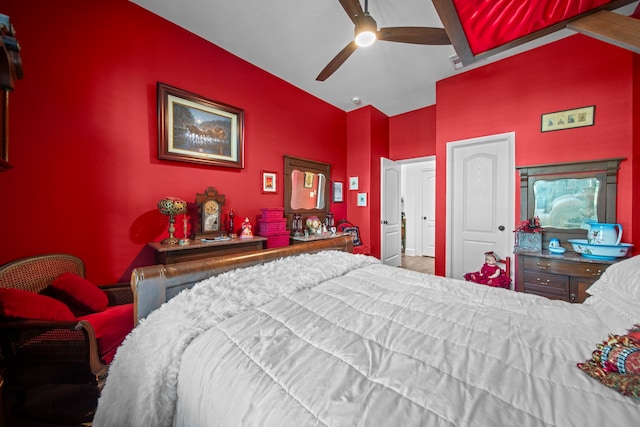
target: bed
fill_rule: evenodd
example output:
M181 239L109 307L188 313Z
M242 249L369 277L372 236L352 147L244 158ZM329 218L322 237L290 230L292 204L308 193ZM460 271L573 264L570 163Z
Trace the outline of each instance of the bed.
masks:
M147 271L157 297L159 280L168 288L183 282L185 288L163 304L155 297L151 298L161 306L140 314L140 322L117 351L99 402L93 426L511 426L638 426L640 400L623 394L582 372L576 364L589 361L595 348L611 333L623 334L640 320L640 256L613 265L591 289L592 295L584 304L573 304L383 265L377 258L349 253L349 239L342 248L308 247L310 254L287 248L284 259L275 251L242 259L238 270L230 260L218 263L145 267L133 275L136 292L143 296ZM194 280L194 271L209 270L210 278Z

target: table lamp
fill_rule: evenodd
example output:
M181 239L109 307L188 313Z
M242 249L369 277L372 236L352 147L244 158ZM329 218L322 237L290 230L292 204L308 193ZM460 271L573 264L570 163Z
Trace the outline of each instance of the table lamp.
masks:
M158 202L158 210L163 214L169 216L169 237L161 241L162 244L178 244L180 240L174 237L175 227L175 215L187 213L187 203L181 199L173 197L166 197Z

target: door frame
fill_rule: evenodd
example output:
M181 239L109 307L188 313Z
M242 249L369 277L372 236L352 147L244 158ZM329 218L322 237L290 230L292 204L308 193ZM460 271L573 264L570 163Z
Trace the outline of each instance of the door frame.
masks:
M410 229L414 231L418 230L418 213L420 210L416 199L423 196L420 190L415 187L411 187L413 191L402 192L401 197L404 197L404 210L407 215L406 220L406 230ZM402 186L403 190L407 188L407 183L403 181L407 176L407 171L410 167L416 174L420 171L425 170L420 168L412 168L416 165L422 165L426 168L432 168L436 171L436 157L434 155L397 161L401 165L403 178ZM405 248L405 255L412 256L425 256L422 252L422 236L413 238L413 246ZM435 205L435 192L433 195L433 202ZM437 182L436 184L436 192L437 190Z
M508 218L513 222L516 214L515 197L515 132L506 132L508 133L496 134L462 140L447 142L446 147L447 156L446 163L446 236L446 250L445 277L451 277L453 251L452 240L452 192L454 153L454 149L470 145L476 145L493 142L500 139L505 139L508 143L507 147L508 151L507 156L508 161L507 170L513 171L509 175L507 186L508 190L506 195L507 199L505 205L509 212ZM514 241L513 237L504 243L513 259ZM512 270L512 276L514 275L513 268ZM505 234L505 239L509 234Z
M399 165L402 170L406 166L411 164L429 162L433 162L434 168L436 164L436 158L435 154L430 156L426 156L414 158L398 160L391 160ZM380 164L381 176L381 190L384 185L384 172L383 170L382 159ZM382 242L384 238L383 232L381 226L380 230L381 252L380 256L382 259ZM401 203L402 191L400 191L397 197L397 202L399 206ZM400 185L402 189L402 172L400 175L401 180ZM381 205L385 202L381 198ZM437 182L436 184L436 192L437 190ZM381 208L382 211L382 205ZM437 223L436 226L437 229Z

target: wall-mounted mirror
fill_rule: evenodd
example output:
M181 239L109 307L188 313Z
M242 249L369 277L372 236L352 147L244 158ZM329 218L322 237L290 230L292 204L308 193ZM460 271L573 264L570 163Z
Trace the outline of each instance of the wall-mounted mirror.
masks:
M537 179L533 184L534 202L534 215L539 218L541 227L552 227L562 229L572 229L581 228L585 223L598 222L598 201L600 185L600 180L595 177L580 178Z
M305 217L313 215L317 215L320 219L324 219L329 209L329 200L330 164L289 156L284 156L284 201L285 215L290 219L295 212Z
M615 158L585 162L577 162L518 167L521 179L521 205L520 216L522 221L536 216L540 218L540 224L545 229L544 238L547 242L552 236L564 241L570 238L585 238L586 234L585 224L591 222L616 223L617 171L622 158Z

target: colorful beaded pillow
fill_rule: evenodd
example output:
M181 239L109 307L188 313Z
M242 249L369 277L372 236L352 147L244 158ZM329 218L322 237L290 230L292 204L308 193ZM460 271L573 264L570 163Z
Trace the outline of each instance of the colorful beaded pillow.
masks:
M640 324L636 324L626 335L610 335L608 339L598 345L591 358L585 362L577 364L578 368L593 378L624 395L640 399Z

